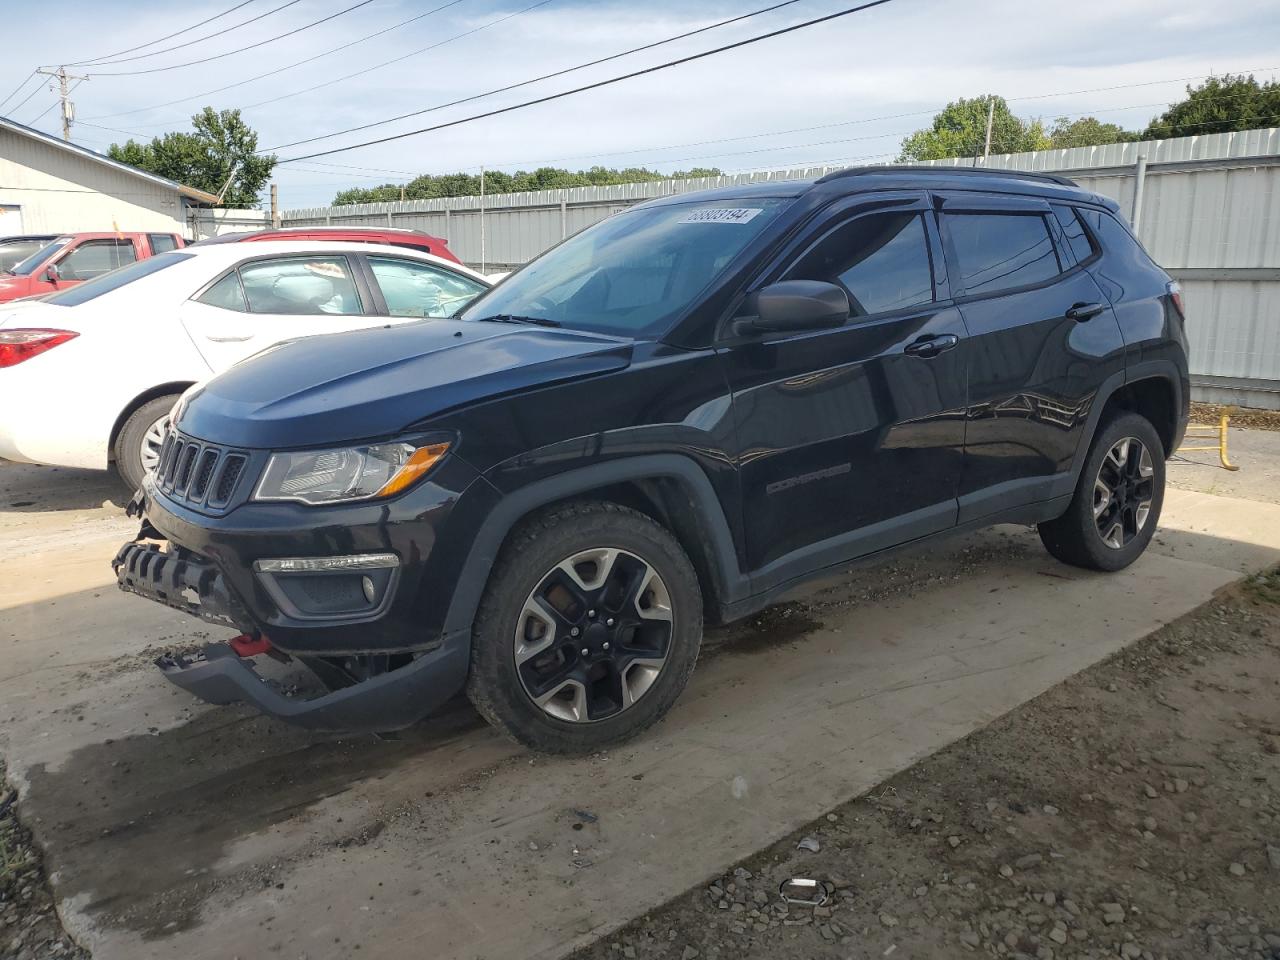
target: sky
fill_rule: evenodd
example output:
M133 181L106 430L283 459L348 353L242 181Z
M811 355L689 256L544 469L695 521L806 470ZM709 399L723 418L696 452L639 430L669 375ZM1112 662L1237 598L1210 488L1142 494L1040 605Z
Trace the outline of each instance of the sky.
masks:
M950 100L996 92L1022 117L1090 116L1138 130L1182 94L1188 78L1251 71L1261 80L1280 77L1280 9L1273 0L971 0L894 0L882 6L698 61L556 101L392 142L276 167L282 209L326 206L338 190L460 170L643 165L663 171L715 165L728 172L891 160L902 140ZM67 64L69 73L91 75L74 89L74 140L93 149L184 128L201 107L236 108L281 160L465 117L657 64L848 8L855 0L805 0L690 38L494 96L303 146L284 145L442 104L600 58L769 6L778 0L649 0L369 0L345 13L360 0L208 0L178 4L146 0L64 0L52 24L42 5L0 0L6 33L19 39L0 60L0 98L19 88L0 113L51 132L61 132L55 94L29 77L32 69ZM239 9L159 43L151 43L237 5Z

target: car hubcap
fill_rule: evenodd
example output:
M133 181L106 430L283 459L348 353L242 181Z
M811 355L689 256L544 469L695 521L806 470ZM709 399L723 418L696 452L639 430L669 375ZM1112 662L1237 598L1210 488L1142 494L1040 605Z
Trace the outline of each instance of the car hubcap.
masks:
M663 580L647 562L635 554L616 548L594 548L571 555L547 573L527 598L517 622L514 639L515 663L524 691L537 706L552 717L569 722L597 722L629 708L651 689L667 661L674 625L670 594Z
M151 474L158 466L166 427L170 416L166 414L151 425L143 437L140 454L141 462L144 474Z
M1095 480L1093 499L1093 513L1099 536L1108 547L1119 550L1130 542L1144 529L1149 516L1155 490L1154 470L1151 454L1137 438L1124 438L1114 444L1105 457Z

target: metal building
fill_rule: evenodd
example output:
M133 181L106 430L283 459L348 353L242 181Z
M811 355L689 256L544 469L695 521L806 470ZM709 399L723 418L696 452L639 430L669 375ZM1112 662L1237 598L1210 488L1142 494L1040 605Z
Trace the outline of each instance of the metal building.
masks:
M150 174L0 116L0 236L95 231L172 232L187 236L188 212L194 208L218 203L214 195Z

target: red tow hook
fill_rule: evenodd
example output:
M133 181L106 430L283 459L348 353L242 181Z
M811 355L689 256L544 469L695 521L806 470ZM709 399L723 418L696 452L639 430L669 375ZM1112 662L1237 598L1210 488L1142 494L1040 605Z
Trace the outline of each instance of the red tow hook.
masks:
M230 646L238 657L247 658L272 652L272 647L270 641L265 635L253 636L242 634L228 641Z

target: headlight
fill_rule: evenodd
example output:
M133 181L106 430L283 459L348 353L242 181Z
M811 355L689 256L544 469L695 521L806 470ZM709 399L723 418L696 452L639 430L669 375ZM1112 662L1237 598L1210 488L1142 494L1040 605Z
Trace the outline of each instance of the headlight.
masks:
M259 501L291 500L311 504L336 503L389 497L406 489L423 476L444 456L449 447L449 443L437 443L416 447L406 443L387 443L331 450L276 453L271 456L253 497Z

